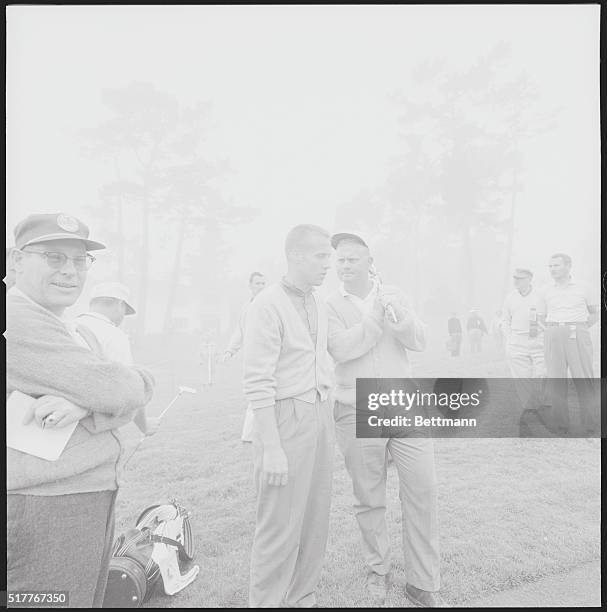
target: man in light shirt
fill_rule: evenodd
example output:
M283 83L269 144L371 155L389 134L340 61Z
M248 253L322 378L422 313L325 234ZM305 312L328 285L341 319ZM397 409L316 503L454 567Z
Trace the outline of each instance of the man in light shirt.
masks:
M515 385L523 408L537 408L540 398L538 391L540 385L535 385L531 379L545 377L546 373L544 361L544 335L543 330L537 323L537 316L540 298L537 290L532 285L533 273L527 268L516 268L513 275L515 289L507 296L502 309L502 330L504 334L506 345L506 355L512 378L516 378Z
M226 361L235 356L241 350L244 338L244 334L246 322L246 314L251 304L259 292L265 288L266 284L266 279L264 275L259 272L253 272L249 278L249 287L251 294L250 298L243 307L239 317L238 324L234 330L223 356L222 361Z
M117 282L102 282L93 287L91 294L89 306L89 312L79 315L76 320L76 330L99 355L106 359L128 365L134 365L129 337L120 327L125 317L137 313L130 303L129 289L124 285ZM157 432L159 425L159 419L152 417L146 416L144 407L138 411L133 420L142 433L149 436Z
M327 347L327 315L325 303L314 294L314 288L322 284L330 266L331 248L328 232L314 225L300 225L292 229L287 236L285 246L288 268L281 282L268 287L255 298L248 311L244 342L244 392L253 412L253 445L255 480L257 493L256 526L251 555L249 607L318 607L315 593L320 575L327 542L334 449L334 436L330 405L328 399L332 376Z
M403 550L407 580L404 593L417 607L446 607L439 593L440 583L437 489L433 442L425 432L412 429L406 437L382 438L356 438L356 378L411 378L411 370L407 354L408 350L421 351L426 347L425 326L415 315L409 299L397 288L379 285L372 273L373 260L365 242L358 235L341 233L333 236L332 243L337 255L337 273L343 284L327 301L329 310L329 352L336 362L335 417L336 437L353 485L355 514L361 531L364 559L368 569L367 589L379 607L385 602L391 569L390 538L386 523L386 483L388 458L392 457L399 476L403 535Z
M249 288L251 293L251 297L243 307L236 327L230 339L230 341L221 361L225 363L234 356L241 350L244 339L247 312L251 304L255 298L266 286L266 279L264 275L259 272L253 272L249 278ZM245 416L241 437L242 442L252 442L252 436L253 414L250 406L247 406Z
M572 259L568 254L558 253L550 258L549 269L554 282L542 288L538 309L541 322L545 322L545 356L547 376L550 380L550 396L552 400L553 412L561 433L570 433L570 421L567 400L567 375L569 371L576 387L580 406L582 430L588 435L595 434L600 426L597 402L598 398L594 388L594 382L592 346L589 328L599 320L598 302L586 286L573 280L571 276Z

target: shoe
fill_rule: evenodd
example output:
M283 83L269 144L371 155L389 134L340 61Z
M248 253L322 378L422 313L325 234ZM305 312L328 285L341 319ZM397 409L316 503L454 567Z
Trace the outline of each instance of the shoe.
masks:
M405 593L409 600L417 607L429 608L450 607L444 600L441 595L437 592L424 591L407 583L405 587Z
M366 586L368 592L378 606L384 605L387 593L387 589L388 575L381 575L374 572L370 572L367 577Z

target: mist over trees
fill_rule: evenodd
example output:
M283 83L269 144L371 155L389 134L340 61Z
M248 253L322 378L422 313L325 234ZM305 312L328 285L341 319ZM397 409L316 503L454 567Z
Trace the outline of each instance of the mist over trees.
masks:
M399 111L398 131L403 150L392 164L385 184L363 190L356 198L340 207L336 217L336 227L345 224L375 238L374 254L386 277L408 288L422 311L442 315L453 309L460 312L481 305L498 309L510 287L513 242L519 194L522 189L526 169L520 146L524 142L554 126L554 113L537 106L537 92L525 74L513 74L509 68L509 47L499 43L485 56L463 70L454 69L446 59L421 62L413 72L409 88L394 93L393 100Z
M408 86L395 90L391 100L398 120L394 127L401 150L392 160L382 184L361 186L357 195L337 208L334 229L341 231L358 229L371 242L378 269L385 281L400 284L410 293L421 313L440 316L453 309L462 313L473 307L497 310L510 286L513 245L519 201L527 169L522 152L526 142L553 127L555 112L539 106L534 84L522 73L513 72L508 46L499 43L487 54L464 68L454 68L447 59L421 61L406 80ZM223 229L252 221L259 211L232 201L226 188L234 174L228 160L219 158L208 144L207 133L212 121L212 107L205 103L187 105L150 83L135 82L101 92L107 118L82 133L82 145L91 162L103 167L105 179L98 187L99 199L88 211L112 245L108 252L115 278L130 285L138 303L137 334L143 334L154 307L155 327L167 332L180 328L187 319L200 329L230 325L243 287L228 287L224 263L231 253L223 238ZM273 258L262 272L274 270L277 260Z
M205 129L210 120L211 107L202 103L191 106L182 105L174 96L157 89L150 83L134 82L125 87L103 91L102 98L109 115L102 123L83 132L84 149L92 160L102 163L107 171L108 180L99 187L99 203L90 207L89 212L103 228L109 240L117 279L136 285L138 310L137 334L144 333L151 290L155 304L161 301L159 295L166 300L162 326L164 332L172 330L179 321L175 321L175 308L183 281L188 288L188 302L198 301L197 310L212 311L223 307L220 294L223 227L250 221L256 213L252 208L235 205L221 190L221 180L229 177L230 169L227 160L217 159L205 146ZM158 273L150 274L150 263L158 253L162 251L165 280L151 287L152 278L158 279Z

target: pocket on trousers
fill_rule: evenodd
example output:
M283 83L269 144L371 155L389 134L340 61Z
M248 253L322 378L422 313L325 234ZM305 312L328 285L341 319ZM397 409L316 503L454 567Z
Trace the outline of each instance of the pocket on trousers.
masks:
M297 435L300 421L296 407L296 400L292 398L288 398L283 400L278 400L276 406L276 418L280 439L290 439Z

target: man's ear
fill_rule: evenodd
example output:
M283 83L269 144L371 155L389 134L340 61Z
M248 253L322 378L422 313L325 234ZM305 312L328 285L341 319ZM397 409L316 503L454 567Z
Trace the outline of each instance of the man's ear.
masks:
M9 259L10 267L16 271L21 269L21 265L24 257L24 254L20 251L16 249L12 249L9 255Z
M374 260L372 256L369 256L368 258L369 268L371 268L373 266L374 262Z
M302 255L300 251L294 249L290 251L289 251L287 255L289 260L296 262L296 263L300 263L302 259Z

